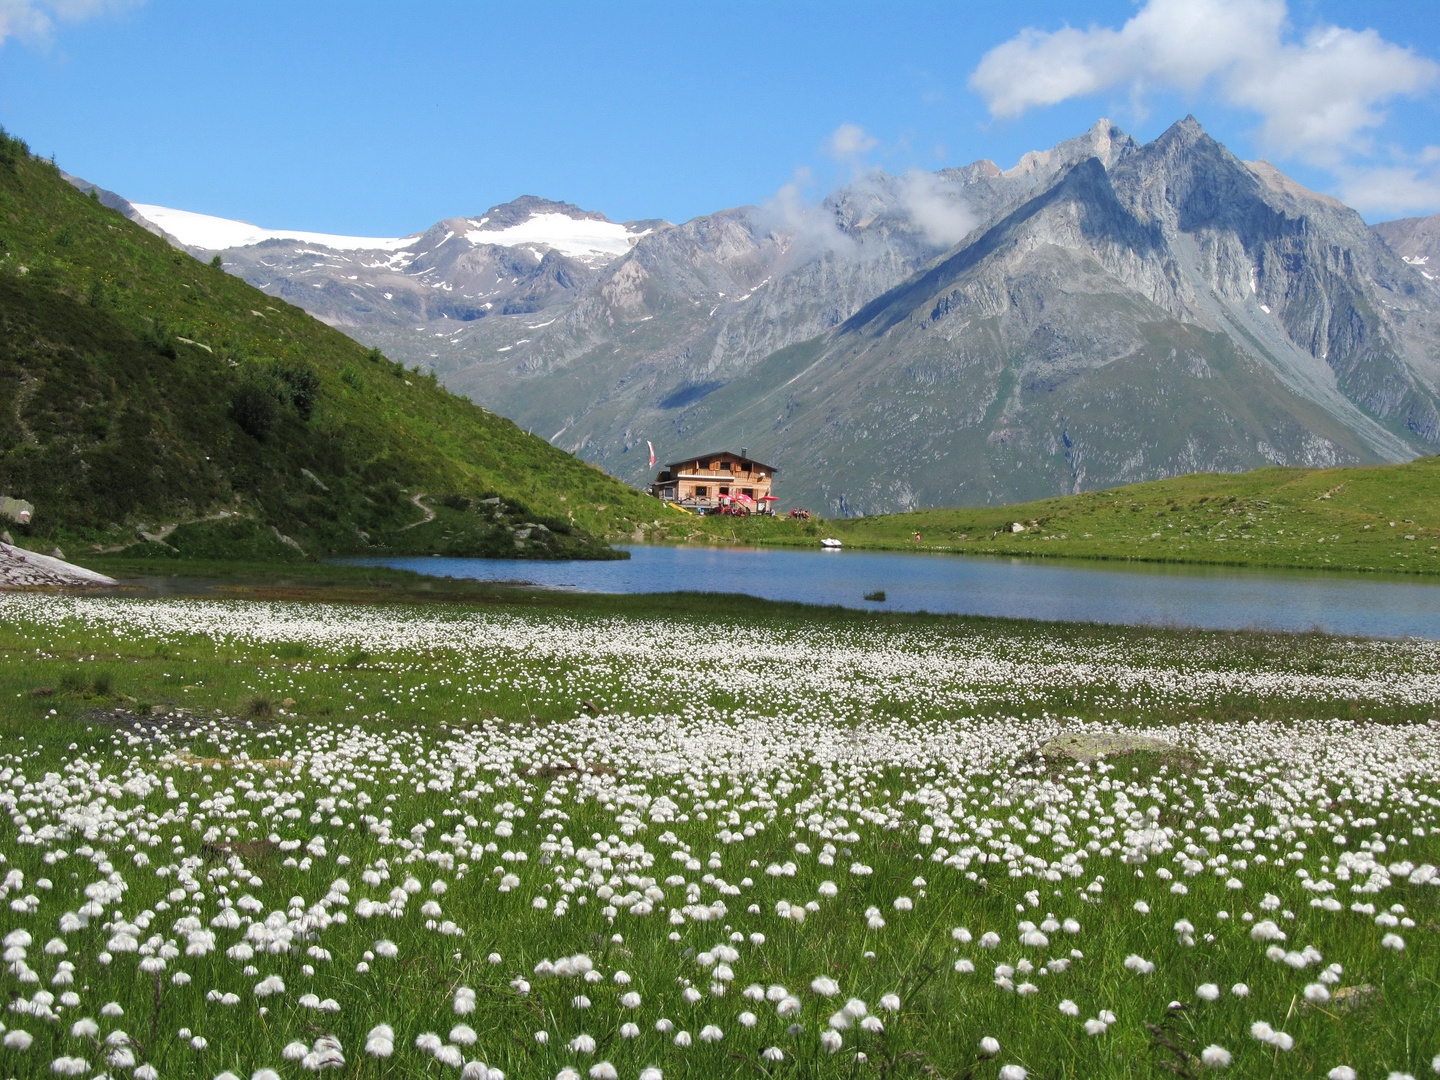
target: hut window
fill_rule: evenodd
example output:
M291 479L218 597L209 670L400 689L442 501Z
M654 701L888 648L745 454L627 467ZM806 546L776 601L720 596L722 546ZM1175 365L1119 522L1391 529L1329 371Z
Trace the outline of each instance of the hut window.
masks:
M721 486L718 490L719 495L724 496L728 496L730 493L730 488L727 486Z
M753 498L754 496L754 489L750 488L744 488L743 493L745 496Z
M696 497L704 497L708 496L708 486L696 486L694 489L694 493Z
M740 467L742 471L747 472L751 471L751 463L747 461L740 462Z

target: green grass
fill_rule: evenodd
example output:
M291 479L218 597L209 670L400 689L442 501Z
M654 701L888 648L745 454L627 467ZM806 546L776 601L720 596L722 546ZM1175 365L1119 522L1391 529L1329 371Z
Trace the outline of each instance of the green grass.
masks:
M409 551L424 538L454 549L471 539L476 555L490 552L491 540L450 513L447 529L407 529L427 512L413 500L427 497L433 510L449 496L476 500L494 492L539 519L563 522L579 538L625 532L654 514L653 502L603 473L438 386L434 378L391 362L291 306L179 251L68 185L50 163L31 157L19 142L0 136L0 489L37 507L31 527L9 526L19 541L46 550L58 543L68 552L125 546L167 526L191 521L188 543L161 555L203 558L222 551L242 560L299 553L273 536L272 527L312 557L338 552ZM261 527L239 537L221 514L236 515ZM518 553L554 557L553 545L531 543ZM566 554L586 554L587 540Z
M730 543L814 546L821 536L835 536L851 547L972 554L1430 574L1440 573L1440 456L1398 465L1328 469L1273 468L1232 475L1200 474L1002 507L939 509L861 518L793 522L786 518L690 518L681 527L688 538Z
M83 1016L130 1034L133 1054L168 1075L307 1074L280 1055L286 1043L337 1036L348 1063L338 1076L422 1076L441 1068L413 1040L466 1021L478 1037L462 1051L518 1078L609 1060L628 1078L654 1063L669 1077L962 1076L992 1080L1010 1062L1038 1077L1202 1075L1193 1055L1215 1042L1235 1053L1232 1077L1304 1077L1350 1062L1365 1075L1424 1071L1436 1052L1438 888L1396 886L1336 897L1405 906L1404 953L1384 949L1369 915L1316 912L1294 869L1329 876L1336 855L1384 832L1394 838L1388 859L1440 862L1434 771L1398 749L1436 724L1434 686L1405 703L1391 689L1434 668L1425 647L1364 645L1318 635L1225 634L839 612L734 600L681 619L659 598L536 598L491 587L489 596L424 607L138 604L122 619L12 607L0 624L0 729L13 817L0 818L0 851L36 897L37 915L8 911L5 930L29 928L39 985L9 982L12 998L46 987L60 959L74 964L79 1001L52 1024L9 1011L5 1022L36 1037L29 1051L0 1050L8 1074L43 1077L60 1054L98 1062L108 1049L69 1032ZM223 900L258 897L264 913L317 903L338 876L349 882L347 919L280 953L228 958L244 930L217 930L217 948L195 957L171 926L194 904L205 928ZM1026 753L1062 724L1249 733L1248 755L1228 740L1177 756L1135 754L1085 767ZM1063 813L1076 840L1096 842L1084 874L1052 883L1008 874L1004 863L973 864L969 873L942 863L946 815L996 859L1010 840L1049 857L1047 824ZM1296 1004L1324 964L1299 972L1266 959L1248 930L1265 917L1345 969L1338 986L1371 985L1380 995L1356 1014ZM1394 788L1291 787L1320 741L1292 761L1273 743L1291 730L1322 731L1327 752L1371 746ZM55 956L41 949L85 886L113 872L129 887ZM404 575L301 566L295 573L331 599L416 584ZM1175 848L1128 867L1117 856L1129 803L1175 833ZM141 954L102 949L119 920L178 943L159 976L135 973ZM693 642L723 642L750 676L722 689L693 682L703 657L674 666ZM1249 865L1240 891L1208 869L1189 877L1172 859L1187 839ZM839 1054L820 1048L828 1017L852 996L864 1000L885 1031L845 1030ZM835 680L793 695L786 650L813 646L812 664L844 651ZM992 676L994 662L924 665L937 650L960 660L977 653L1060 666L1052 677ZM730 990L716 998L697 956L730 939L740 933ZM1066 972L1011 975L1038 988L1029 998L993 986L994 965L1068 959ZM769 1003L741 998L750 983L783 985L803 1001L795 1036ZM604 976L599 983L534 975L536 963L585 952ZM360 918L359 898L384 898L411 875L420 886L401 917ZM729 910L715 922L666 917L688 901L674 873ZM648 917L606 907L643 877L666 894ZM1017 921L1076 918L1080 932L1051 931L1049 947L1017 945ZM363 1052L368 1029L384 1021L396 1029L394 1057L378 1061ZM994 740L997 751L955 774L955 740ZM439 937L416 909L433 898L466 936ZM1293 1035L1296 1048L1281 1053L1250 1038L1255 1019ZM145 706L157 730L114 724L115 709ZM1174 680L1227 672L1210 693L1175 692ZM214 721L189 732L162 726L174 707ZM1318 697L1304 690L1310 677L1344 677L1346 693ZM640 842L655 861L622 868L615 844ZM1107 1008L1118 1018L1103 1036L1085 1036L1079 1023ZM687 1050L653 1030L661 1016L695 1037ZM540 651L506 636L526 626L560 647ZM818 904L802 922L775 914L779 901ZM269 974L283 978L286 992L259 1000L253 988ZM454 1014L456 986L476 990L475 1012ZM153 870L186 862L197 889ZM827 734L807 753L787 756L785 741ZM302 993L338 1001L337 1014L304 1008ZM807 989L822 974L841 985L833 1000ZM716 833L739 819L757 828L726 843ZM19 833L65 821L64 829L22 845ZM593 1056L566 1049L583 1031L599 1042ZM750 733L723 752L706 742L737 729ZM1132 952L1157 965L1149 976L1123 968ZM1192 946L1170 928L1181 918L1197 924ZM1117 662L1141 677L1109 679L1101 669ZM1197 1000L1200 982L1219 985L1219 1001ZM698 1005L683 1002L681 979L702 991ZM711 1046L697 1037L712 1022L725 1037ZM380 938L396 943L395 959L373 955ZM440 839L466 825L465 851ZM665 821L652 816L662 795L676 806ZM980 1037L998 1038L1000 1055L982 1056ZM975 944L989 930L1003 939L993 952ZM633 1018L642 1034L622 1040L618 1025Z

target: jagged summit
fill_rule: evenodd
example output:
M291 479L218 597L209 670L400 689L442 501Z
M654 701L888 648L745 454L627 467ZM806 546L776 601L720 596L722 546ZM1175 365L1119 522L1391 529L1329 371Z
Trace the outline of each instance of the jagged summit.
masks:
M1101 118L1082 135L1063 141L1050 150L1027 152L1013 168L1005 171L1002 175L1012 178L1043 170L1050 171L1092 156L1098 158L1107 168L1138 148L1139 144L1108 119Z

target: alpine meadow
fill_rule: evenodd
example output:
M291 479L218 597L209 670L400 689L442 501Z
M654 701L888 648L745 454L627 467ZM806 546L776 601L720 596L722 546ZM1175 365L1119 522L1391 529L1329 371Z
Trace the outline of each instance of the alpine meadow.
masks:
M1092 0L1021 5L550 3L183 4L170 0L0 0L0 1079L145 1080L1440 1080L1440 148L1440 21L1418 0Z

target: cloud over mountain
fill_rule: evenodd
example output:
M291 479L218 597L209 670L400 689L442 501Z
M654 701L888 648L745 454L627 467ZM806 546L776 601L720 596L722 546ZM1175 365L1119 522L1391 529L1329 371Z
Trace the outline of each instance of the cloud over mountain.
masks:
M1168 91L1215 100L1259 116L1258 141L1268 154L1296 158L1337 169L1348 161L1350 174L1374 165L1353 160L1373 153L1374 133L1387 120L1387 106L1397 99L1420 94L1440 83L1440 65L1367 29L1357 30L1321 23L1298 35L1291 26L1285 0L1149 0L1121 27L1062 28L1051 32L1030 28L987 52L969 79L994 117L1016 117L1030 109L1106 91L1127 92L1141 109L1152 93ZM1397 177L1381 174L1371 179L1352 174L1349 191L1376 192L1382 202L1395 203ZM1433 189L1410 191L1408 205L1433 201Z

